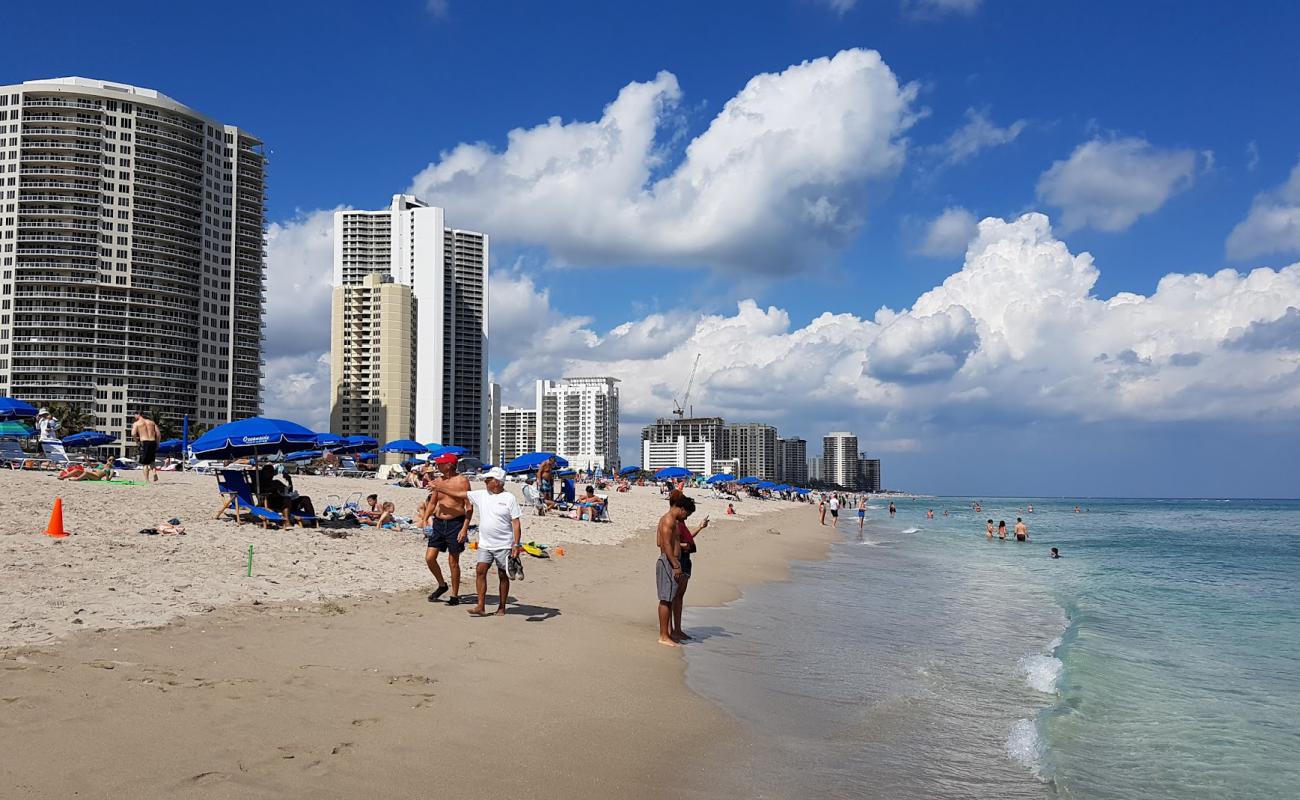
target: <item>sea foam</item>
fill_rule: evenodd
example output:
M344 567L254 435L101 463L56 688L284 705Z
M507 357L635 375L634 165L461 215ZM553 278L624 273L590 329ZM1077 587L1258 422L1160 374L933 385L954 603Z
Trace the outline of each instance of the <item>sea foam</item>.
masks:
M1056 684L1063 669L1063 663L1052 655L1035 654L1021 658L1018 665L1025 676L1026 684L1036 691L1048 694L1056 694Z
M1006 744L1007 753L1010 757L1030 770L1036 778L1042 779L1041 770L1043 746L1035 724L1031 719L1019 719L1013 725Z

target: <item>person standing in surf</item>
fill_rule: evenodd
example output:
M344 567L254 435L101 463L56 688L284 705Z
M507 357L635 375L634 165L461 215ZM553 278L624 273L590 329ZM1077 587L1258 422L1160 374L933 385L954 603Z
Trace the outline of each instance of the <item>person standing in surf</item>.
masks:
M669 496L670 510L676 505L685 508L685 516L676 522L677 532L680 543L679 561L681 566L682 573L672 607L672 620L670 628L670 636L677 642L692 639L682 630L681 621L684 606L684 599L693 571L692 555L697 551L695 539L709 524L708 516L693 532L684 521L695 511L695 504L692 498L685 496L681 491L675 491Z
M994 523L992 519L988 519L986 523L987 539L992 540L994 533Z
M1000 520L998 524L998 538L1004 542L1007 538L1007 528L1005 520Z
M1020 517L1017 517L1016 525L1014 531L1016 542L1028 542L1028 535L1027 526Z
M681 543L678 522L684 520L688 513L680 500L675 503L670 495L670 508L658 522L656 539L660 553L656 565L656 583L658 602L659 644L671 647L679 647L678 642L672 637L672 622L674 602L684 575L681 560Z
M859 522L859 532L862 533L864 528L865 520L865 515L867 504L865 496L859 498L857 506L857 514Z

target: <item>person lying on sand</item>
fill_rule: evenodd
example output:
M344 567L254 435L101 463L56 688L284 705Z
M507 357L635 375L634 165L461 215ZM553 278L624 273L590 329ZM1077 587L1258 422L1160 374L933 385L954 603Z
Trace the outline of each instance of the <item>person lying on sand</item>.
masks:
M57 476L60 480L81 481L102 481L111 480L113 473L112 466L106 462L94 465L86 466L78 464L69 465Z

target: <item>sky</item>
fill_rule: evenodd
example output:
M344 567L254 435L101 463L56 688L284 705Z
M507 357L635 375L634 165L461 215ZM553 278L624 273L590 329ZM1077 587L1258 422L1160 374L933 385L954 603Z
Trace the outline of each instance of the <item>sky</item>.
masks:
M10 34L0 56L3 83L76 74L149 87L263 138L270 152L265 412L322 428L328 423L328 341L333 209L384 207L393 193L412 192L445 208L449 224L491 235L490 370L510 403L528 403L533 379L596 374L621 378L624 463L636 462L640 426L671 411L700 355L691 401L695 414L773 423L817 452L826 431L853 430L891 488L947 494L1295 497L1300 451L1300 78L1292 53L1300 9L1289 4L1063 2L1036 6L996 0L772 0L768 2L552 3L436 0L282 2L239 13L171 2L69 3L56 21L36 3L6 9ZM42 30L60 27L57 48Z

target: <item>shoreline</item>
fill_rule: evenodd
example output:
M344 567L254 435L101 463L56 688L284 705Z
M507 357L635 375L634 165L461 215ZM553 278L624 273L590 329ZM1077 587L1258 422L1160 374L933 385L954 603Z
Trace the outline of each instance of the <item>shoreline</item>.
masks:
M424 589L318 601L247 601L159 626L82 631L54 643L0 648L0 674L5 675L0 741L9 756L0 767L0 783L25 796L350 797L382 791L401 798L446 791L525 796L715 797L752 795L743 766L760 751L752 731L686 686L684 654L654 644L653 532L642 529L615 544L572 548L565 558L526 561L527 581L512 584L512 613L505 619L473 619L460 608L425 602ZM754 584L787 578L792 560L826 557L835 529L822 530L809 506L793 505L736 522L714 523L703 537L690 606L725 604ZM666 785L662 767L666 756L679 767ZM508 758L484 759L499 743ZM73 741L79 756L69 764L64 754ZM418 560L417 547L407 547L400 557Z

